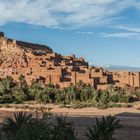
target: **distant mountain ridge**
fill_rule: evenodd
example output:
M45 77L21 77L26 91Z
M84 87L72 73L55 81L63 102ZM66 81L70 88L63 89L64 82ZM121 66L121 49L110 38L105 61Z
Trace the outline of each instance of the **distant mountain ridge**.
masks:
M108 65L104 66L101 66L104 68L108 70L120 70L133 71L139 71L140 73L140 67L133 67L127 66L113 65Z

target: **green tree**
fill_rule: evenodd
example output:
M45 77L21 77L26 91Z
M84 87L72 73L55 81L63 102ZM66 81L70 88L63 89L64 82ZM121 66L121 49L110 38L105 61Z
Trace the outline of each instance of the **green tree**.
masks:
M6 118L2 124L2 132L4 135L5 136L9 139L7 140L21 140L22 135L22 131L20 130L23 130L25 128L26 124L30 123L32 120L32 116L33 115L22 112L18 112L20 113L14 113L14 120L11 118Z
M53 125L52 133L52 137L51 140L76 140L76 137L74 131L73 124L72 122L68 122L66 121L66 117L58 116L60 117L56 117L56 124Z
M120 121L115 118L117 117L112 116L108 115L110 116L104 117L104 115L100 121L97 117L96 120L96 124L89 128L88 129L85 135L86 135L87 139L90 140L115 140L115 138L113 136L115 131L123 126L120 125Z
M10 118L5 119L3 123L0 125L2 125L1 129L2 133L1 134L5 136L8 140L61 140L74 140L76 139L72 122L67 122L65 117L60 116L60 117L53 118L54 121L53 122L49 122L50 120L48 119L50 119L47 113L41 112L43 113L41 118L39 118L36 116L33 117L32 114L28 114L23 112L19 112L14 114L14 119Z
M14 99L12 95L13 90L16 85L16 84L12 77L8 76L5 78L0 80L0 94L1 98L0 99L0 103L10 103L14 101Z

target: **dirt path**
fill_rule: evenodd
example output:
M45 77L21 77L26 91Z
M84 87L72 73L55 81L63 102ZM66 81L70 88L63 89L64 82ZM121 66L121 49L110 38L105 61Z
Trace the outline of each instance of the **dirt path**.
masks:
M98 109L94 107L88 107L80 109L67 108L63 108L59 105L47 104L48 105L40 104L18 104L2 105L4 106L0 107L0 111L13 111L11 112L18 111L22 111L20 110L29 111L33 111L37 109L37 108L50 109L51 112L54 113L58 114L62 114L64 115L68 113L68 115L77 116L94 116L111 115L115 115L126 112L129 113L140 113L140 103L135 105L132 107L126 108L120 107L122 108L112 108L102 109ZM24 106L24 110L23 108Z

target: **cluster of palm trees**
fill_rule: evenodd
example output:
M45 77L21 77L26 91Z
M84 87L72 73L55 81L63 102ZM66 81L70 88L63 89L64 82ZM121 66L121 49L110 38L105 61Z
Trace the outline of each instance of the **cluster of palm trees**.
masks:
M38 118L30 113L22 112L16 112L18 113L14 113L14 119L10 118L6 118L0 125L1 126L0 128L1 140L79 140L76 136L75 130L73 126L73 122L69 122L68 123L66 115L65 117L61 116L57 117L47 115L51 113L43 113L43 115L40 114ZM113 136L114 136L114 132L121 127L119 120L118 120L113 116L106 116L108 117L103 117L100 119L96 118L96 124L91 127L87 129L86 133L83 134L87 140L115 140Z
M6 78L0 79L0 103L4 103L21 102L28 99L28 86L23 76L21 75L19 78L20 82L19 83L15 82L11 76L7 76Z
M87 105L103 108L109 107L109 103L112 102L116 103L117 102L126 102L126 103L130 102L132 97L128 95L126 91L121 89L116 89L113 87L107 90L103 91L99 90L95 90L93 87L85 85L82 81L79 81L76 85L72 85L66 88L62 89L57 88L56 86L50 85L45 85L37 81L33 81L31 85L28 85L26 81L24 76L21 75L19 78L19 82L18 83L13 80L12 77L8 76L9 77L0 80L0 103L11 103L15 102L16 103L20 103L24 101L33 100L38 102L49 103L68 104L72 105L73 104L77 104L80 106L81 103Z

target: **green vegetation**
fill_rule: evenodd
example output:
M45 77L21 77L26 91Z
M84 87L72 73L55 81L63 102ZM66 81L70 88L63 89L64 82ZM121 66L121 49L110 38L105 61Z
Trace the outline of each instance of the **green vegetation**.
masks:
M76 138L74 131L73 125L71 122L67 122L66 119L66 117L58 116L60 117L55 117L55 121L50 122L50 116L46 113L43 112L43 114L41 118L37 117L37 114L36 117L31 114L29 114L25 112L20 112L18 113L14 113L14 119L10 118L6 118L2 124L1 123L1 128L0 132L2 136L8 140L61 140L75 140Z
M29 88L28 87L25 80L21 80L19 81L21 82L17 83L11 78L13 77L8 76L9 77L0 80L0 103L11 103L16 102L14 103L19 103L28 99L29 92L28 91Z
M21 75L19 78L19 83L15 82L12 78L8 76L7 78L3 79L0 80L0 104L9 103L20 103L26 101L35 101L47 104L47 103L62 104L60 105L65 106L69 105L70 107L77 108L89 107L92 106L103 109L109 107L117 106L122 106L117 103L129 103L133 100L134 96L132 94L128 93L128 91L118 88L114 88L112 85L108 90L96 90L92 87L91 86L87 86L80 81L76 84L76 86L72 85L66 88L62 89L60 89L52 85L45 85L41 83L38 81L32 81L32 85L28 85L26 81L24 76ZM139 99L139 91L135 96L137 98Z
M51 113L42 112L38 118L38 114L34 115L24 112L17 112L19 113L14 113L14 119L10 118L6 118L1 124L0 135L2 139L7 140L78 140L77 136L76 136L74 127L73 126L73 122L71 122L67 121L67 117L60 116L56 117L55 117L49 114ZM121 127L118 120L115 117L111 116L106 116L108 117L103 117L100 121L97 117L96 120L96 125L92 126L92 127L87 129L85 136L86 139L87 137L87 140L114 140L113 135L114 137L114 132Z
M103 116L101 120L101 122L97 117L96 120L96 125L93 126L89 128L88 129L85 135L87 136L88 140L115 140L115 138L113 138L114 132L118 129L122 127L119 123L121 121L117 120L116 119L114 116L109 116L105 117Z

